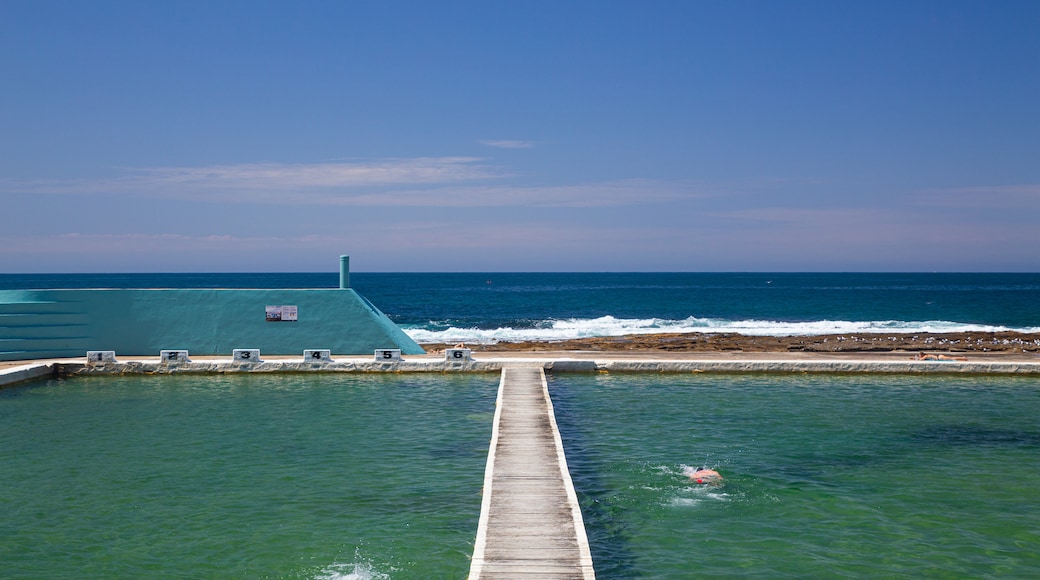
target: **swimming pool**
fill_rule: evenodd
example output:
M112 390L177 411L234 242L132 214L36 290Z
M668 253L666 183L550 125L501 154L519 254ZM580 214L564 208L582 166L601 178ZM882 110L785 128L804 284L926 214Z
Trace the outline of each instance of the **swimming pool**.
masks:
M1035 507L1040 501L1040 383L1034 378L987 376L955 377L876 375L563 374L552 376L549 385L590 540L598 578L682 578L694 575L760 577L1035 577L1040 575L1040 530ZM727 479L722 489L690 485L681 470L704 463L718 468Z
M0 513L0 569L12 577L380 578L465 577L480 510L482 480L494 410L497 375L240 375L97 377L46 381L0 391L0 487L5 491Z
M15 577L95 576L126 578L148 576L310 578L463 578L469 567L498 380L495 374L363 374L339 373L88 377L47 381L0 390L0 482L6 494L0 509L0 569ZM1040 574L1040 534L1034 514L1040 491L1040 382L1031 377L784 374L550 374L549 385L600 578L719 576L974 577L1028 577ZM704 463L718 468L727 479L723 488L690 486L681 470Z

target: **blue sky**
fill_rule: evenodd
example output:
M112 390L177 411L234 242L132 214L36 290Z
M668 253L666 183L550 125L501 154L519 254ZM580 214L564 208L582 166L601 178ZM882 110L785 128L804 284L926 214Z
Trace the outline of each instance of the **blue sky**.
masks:
M354 271L1040 271L1040 2L935 1L541 2L252 2L0 0L0 272L336 271L340 254L349 254Z

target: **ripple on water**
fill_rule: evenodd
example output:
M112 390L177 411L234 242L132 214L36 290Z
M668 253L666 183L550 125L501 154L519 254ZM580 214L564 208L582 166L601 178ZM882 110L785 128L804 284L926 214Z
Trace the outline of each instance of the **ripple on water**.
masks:
M893 577L933 573L961 577L1040 576L1040 544L1033 508L1040 500L1040 455L1036 454L1035 417L1040 415L1040 389L1035 381L1013 377L626 375L560 375L550 385L577 491L588 500L583 504L598 578L715 576L804 577L808 576ZM726 478L720 488L690 485L682 470L706 457Z
M0 509L0 569L12 577L106 577L307 578L464 577L480 510L480 496L497 381L482 375L448 376L247 375L211 377L186 376L81 378L16 387L0 396L0 484L7 502Z

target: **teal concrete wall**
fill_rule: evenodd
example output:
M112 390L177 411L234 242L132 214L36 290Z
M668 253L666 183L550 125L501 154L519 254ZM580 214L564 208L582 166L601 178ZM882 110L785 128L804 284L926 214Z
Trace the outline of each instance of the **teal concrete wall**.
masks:
M332 289L63 289L0 291L0 360L82 357L87 350L114 350L118 356L158 356L161 349L187 349L193 355L230 355L234 348L260 348L261 354L302 355L303 349L330 349L333 354L372 354L375 349L400 348L403 354L422 354L424 350L366 299L350 288ZM297 306L297 322L268 322L266 316L266 306Z

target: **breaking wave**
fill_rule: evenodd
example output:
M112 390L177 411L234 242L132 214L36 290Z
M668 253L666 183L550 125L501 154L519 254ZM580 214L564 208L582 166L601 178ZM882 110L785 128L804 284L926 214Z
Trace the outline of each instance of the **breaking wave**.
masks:
M1027 333L1039 333L1040 327L1018 328L947 321L852 321L830 320L795 322L760 320L729 320L691 317L680 320L657 319L626 319L605 316L591 319L546 320L527 327L501 327L492 329L449 327L404 327L405 332L416 342L429 344L454 343L492 344L497 342L556 341L584 338L647 334L684 333L732 333L750 336L805 336L835 334L897 334L1013 331Z

